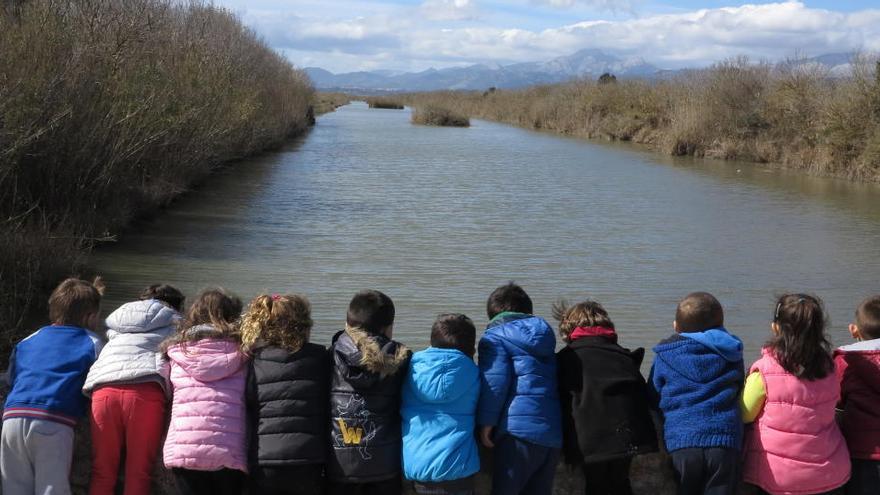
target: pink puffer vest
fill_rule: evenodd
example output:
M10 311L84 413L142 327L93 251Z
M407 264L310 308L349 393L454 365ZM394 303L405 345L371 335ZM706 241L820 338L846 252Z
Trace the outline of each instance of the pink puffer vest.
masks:
M801 380L783 369L769 350L765 348L761 359L754 363L750 372L760 371L766 390L765 406L753 426L747 433L745 443L744 480L774 495L790 494L795 495L822 493L840 487L848 481L850 473L850 459L844 439L835 421L835 407L840 395L840 386L834 373L815 381Z
M206 471L211 471L229 468L247 472L246 427L246 414L244 398L246 370L245 357L234 342L211 339L204 339L193 343L172 346L168 351L171 367L170 379L173 389L171 420L164 448L163 458L166 467Z

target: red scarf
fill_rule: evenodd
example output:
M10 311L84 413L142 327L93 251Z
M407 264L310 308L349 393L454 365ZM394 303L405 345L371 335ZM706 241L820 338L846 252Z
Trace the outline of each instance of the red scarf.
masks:
M579 338L586 337L604 337L608 339L613 343L617 343L617 335L614 329L605 327L577 327L572 332L569 338L570 342Z

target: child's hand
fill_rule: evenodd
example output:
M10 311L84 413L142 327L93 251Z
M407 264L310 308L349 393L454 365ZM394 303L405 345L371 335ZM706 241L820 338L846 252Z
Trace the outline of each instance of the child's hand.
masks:
M493 428L492 426L483 426L480 430L480 438L482 445L489 449L494 448L494 444L491 439Z

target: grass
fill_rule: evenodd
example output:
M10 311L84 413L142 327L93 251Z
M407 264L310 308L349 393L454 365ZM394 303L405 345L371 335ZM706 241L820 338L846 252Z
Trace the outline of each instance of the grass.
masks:
M0 325L4 330L0 351L5 357L10 343L19 337L27 314L42 314L45 296L58 279L76 270L89 250L98 242L109 240L135 217L168 203L223 163L273 147L306 130L312 117L310 108L314 92L306 75L272 50L231 12L200 1L152 0L33 0L0 3L0 156Z
M664 153L769 163L818 175L834 176L859 181L880 182L880 78L876 56L860 55L853 59L854 73L846 78L831 77L826 69L794 60L779 65L755 64L742 57L725 61L705 70L692 71L669 80L656 81L626 80L603 84L590 80L516 90L500 90L480 92L438 92L406 95L403 101L417 108L434 107L469 116L568 135L645 143Z
M315 115L320 115L334 111L338 108L351 102L351 96L344 93L332 92L316 92L313 103L314 111Z
M404 104L396 100L386 97L370 97L366 99L369 108L380 109L385 109L404 110Z
M411 119L414 124L433 126L462 127L470 127L470 122L469 117L465 114L442 105L430 104L422 106L418 106L414 109Z

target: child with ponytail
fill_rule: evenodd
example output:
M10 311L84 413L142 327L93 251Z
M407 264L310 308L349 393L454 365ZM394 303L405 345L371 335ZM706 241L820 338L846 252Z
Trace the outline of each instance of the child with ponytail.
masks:
M250 492L268 495L317 495L323 493L323 477L328 431L330 362L325 347L309 342L312 324L310 304L306 297L299 295L264 295L253 298L241 322L242 349L251 356L246 389L249 437Z
M825 334L826 320L820 299L806 294L787 294L778 298L771 325L772 337L762 351L763 357L752 365L743 393L742 410L744 423L755 423L745 438L744 481L758 486L761 491L775 495L788 494L818 494L834 492L846 483L850 475L850 461L846 443L835 421L835 407L840 397L840 386L835 374L829 342Z
M199 294L179 326L178 332L162 345L170 362L170 379L173 390L171 421L164 448L164 464L172 471L178 491L181 495L239 495L242 491L247 470L246 439L246 416L244 396L247 357L240 351L240 337L237 324L242 308L241 300L220 289L208 289Z

